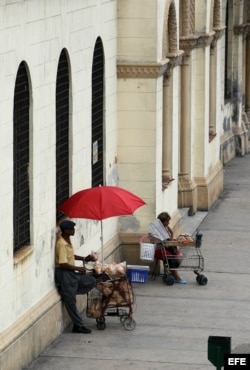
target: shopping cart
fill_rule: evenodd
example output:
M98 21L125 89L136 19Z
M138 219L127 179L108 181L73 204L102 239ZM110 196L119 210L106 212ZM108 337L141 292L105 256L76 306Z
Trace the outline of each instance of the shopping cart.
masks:
M161 275L164 283L167 285L174 285L174 278L170 270L192 270L196 276L196 280L199 285L206 285L208 280L202 273L204 270L204 259L201 252L202 234L198 231L196 232L195 241L189 234L182 234L175 240L168 241L169 236L161 221L157 219L157 220L149 224L149 234L143 235L140 241L140 249L141 247L140 256L141 260L144 260L157 262L159 254L160 255L159 259L163 261L163 273L157 274L155 265L153 269L152 276L154 277ZM145 259L143 250L147 251Z
M120 318L120 322L126 330L134 330L136 326L136 322L133 318L133 307L135 300L133 289L126 275L115 277L110 277L107 273L97 274L93 273L93 275L96 279L96 287L87 294L87 308L86 313L87 317L96 319L97 329L102 330L106 328L105 316L117 316Z

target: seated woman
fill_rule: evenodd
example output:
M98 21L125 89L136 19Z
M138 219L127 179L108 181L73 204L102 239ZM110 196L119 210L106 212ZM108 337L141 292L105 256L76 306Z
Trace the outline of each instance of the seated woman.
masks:
M183 256L182 252L176 247L165 247L164 251L165 251L164 256L163 253L162 248L160 248L156 249L155 254L155 258L158 259L165 261L164 260L167 256L169 268L170 266L170 271L174 278L176 283L182 284L186 284L186 280L181 277L176 269L177 268L178 268L181 263ZM169 237L165 239L168 240L176 240L174 237L173 231L169 225L169 223L171 219L170 215L166 212L161 212L156 218L160 220L166 231ZM171 269L172 266L173 269Z

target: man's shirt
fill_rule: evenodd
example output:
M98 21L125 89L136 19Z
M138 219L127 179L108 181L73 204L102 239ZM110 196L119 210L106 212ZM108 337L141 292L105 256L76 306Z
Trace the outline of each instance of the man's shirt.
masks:
M60 263L61 264L67 263L71 265L75 265L74 252L73 248L71 244L67 243L63 237L60 237L57 242L56 244L55 253L55 267L60 267Z

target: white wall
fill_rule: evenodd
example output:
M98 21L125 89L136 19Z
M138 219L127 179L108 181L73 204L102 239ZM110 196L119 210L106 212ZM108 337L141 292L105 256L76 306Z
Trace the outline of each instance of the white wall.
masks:
M55 206L55 94L57 69L60 53L64 47L68 51L71 71L72 97L72 192L91 186L90 179L91 162L90 158L91 152L90 138L91 132L91 77L93 52L96 39L99 35L103 40L105 59L106 117L107 149L106 158L108 182L114 184L117 180L116 145L116 2L112 0L108 1L90 0L86 1L72 0L56 0L50 1L32 0L20 1L0 5L0 105L1 109L0 126L0 154L1 161L0 172L1 178L0 197L2 204L2 241L0 251L0 296L5 298L0 300L0 332L8 327L46 294L54 286L54 270L55 218L56 211ZM32 250L30 254L26 250L21 258L13 260L13 201L13 101L16 75L19 65L22 61L26 62L30 74L32 103L31 118L31 163L32 191L31 209ZM77 252L86 254L91 250L100 248L100 229L96 222L84 220L78 223L82 229L75 239ZM108 225L107 238L116 233L116 224L115 220ZM82 233L85 239L85 248L80 247Z

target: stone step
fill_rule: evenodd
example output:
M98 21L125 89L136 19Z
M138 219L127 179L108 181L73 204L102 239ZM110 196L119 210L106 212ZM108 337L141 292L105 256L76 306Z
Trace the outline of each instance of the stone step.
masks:
M193 216L189 216L188 213L188 208L179 209L179 210L182 216L182 227L183 233L185 233L195 236L195 234L197 230L200 226L203 220L204 220L208 213L207 211L197 211Z

